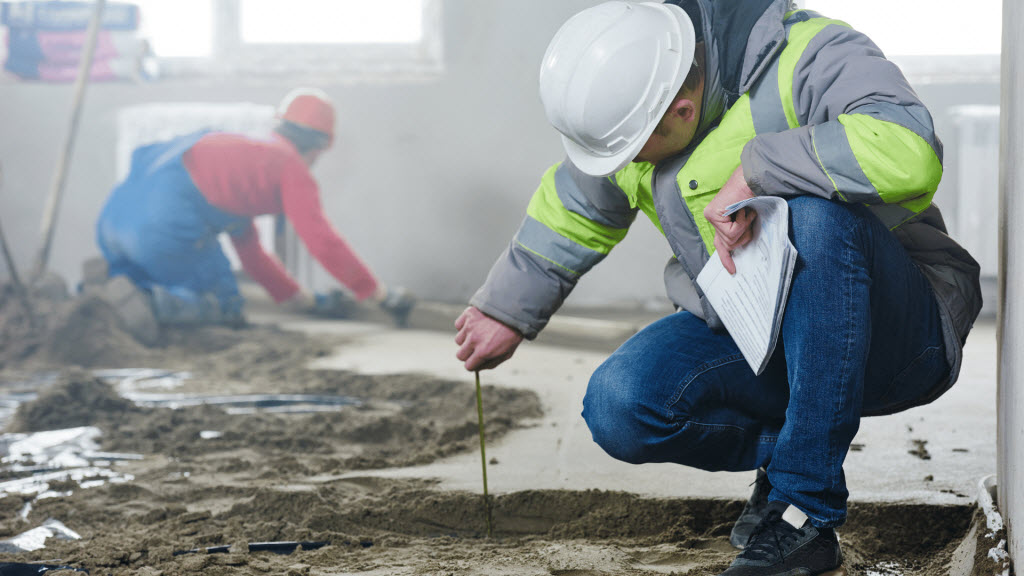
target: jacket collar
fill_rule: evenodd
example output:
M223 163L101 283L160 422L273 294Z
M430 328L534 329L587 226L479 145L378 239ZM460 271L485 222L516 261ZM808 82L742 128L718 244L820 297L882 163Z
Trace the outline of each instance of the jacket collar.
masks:
M680 6L692 16L699 15L698 39L704 39L706 54L705 79L701 118L697 133L703 134L716 125L726 110L755 84L785 44L784 15L791 7L788 0L675 0L668 1Z

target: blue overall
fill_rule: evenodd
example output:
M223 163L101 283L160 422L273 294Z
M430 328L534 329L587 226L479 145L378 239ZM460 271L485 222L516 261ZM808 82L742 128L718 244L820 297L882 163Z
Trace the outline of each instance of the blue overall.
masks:
M219 233L245 229L249 222L248 218L228 213L209 204L193 182L183 163L183 155L207 132L203 131L138 148L133 152L129 177L112 191L97 222L97 242L108 264L111 276L126 275L144 290L172 295L184 303L198 306L207 294L215 297L223 317L240 316L243 301L229 263L217 239Z

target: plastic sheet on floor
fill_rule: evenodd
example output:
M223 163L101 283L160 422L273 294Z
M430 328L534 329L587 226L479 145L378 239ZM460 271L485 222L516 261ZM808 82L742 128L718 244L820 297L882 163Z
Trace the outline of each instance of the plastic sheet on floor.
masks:
M86 574L90 574L87 570L70 566L62 565L27 563L0 562L0 576L34 576L52 571L67 571L80 572Z
M4 473L25 476L0 482L0 496L10 494L35 495L39 498L61 496L67 494L51 492L50 483L73 481L83 488L87 488L111 482L128 482L134 477L111 469L111 463L120 460L141 460L140 454L100 452L96 440L102 435L98 428L90 426L72 428L32 433L9 433L0 435L0 450Z
M59 521L51 518L47 520L40 526L29 530L8 539L0 540L0 553L12 553L29 552L42 549L48 539L53 538L60 540L77 540L82 539L80 535L67 527Z
M191 373L184 371L176 371L163 369L145 368L131 368L127 369L114 369L93 371L93 375L104 381L115 385L119 393L123 396L142 390L171 390L180 387L184 381L191 378Z
M331 395L296 394L199 395L143 393L133 393L122 395L143 407L162 407L176 409L205 405L220 406L229 414L246 414L258 412L291 413L299 413L337 411L346 406L362 406L362 401L354 397Z

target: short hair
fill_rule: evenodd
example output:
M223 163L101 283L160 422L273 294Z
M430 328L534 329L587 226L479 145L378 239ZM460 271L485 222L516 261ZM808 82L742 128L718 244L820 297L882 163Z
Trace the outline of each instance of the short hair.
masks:
M690 93L696 90L701 83L706 61L705 48L705 44L703 41L696 44L694 51L693 61L689 71L681 87L680 94Z
M690 95L697 90L703 80L703 72L706 60L705 53L705 44L703 41L696 44L694 52L694 58L689 71L682 85L676 95L673 99L673 103ZM653 133L660 136L666 135L668 130L665 124L665 115L663 115L656 126Z
M330 136L324 132L306 127L286 120L280 120L274 130L277 133L291 142L296 148L301 155L311 151L328 149L330 142Z

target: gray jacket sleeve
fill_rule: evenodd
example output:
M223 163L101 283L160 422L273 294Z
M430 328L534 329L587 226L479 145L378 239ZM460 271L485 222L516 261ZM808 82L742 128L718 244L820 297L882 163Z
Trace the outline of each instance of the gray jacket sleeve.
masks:
M828 24L813 37L797 62L793 79L793 102L799 127L756 135L744 148L741 159L746 180L756 194L787 195L810 194L846 201L873 204L898 202L918 196L930 187L934 190L941 175L942 146L935 134L931 117L896 65L886 59L877 46L861 33L839 24ZM778 75L768 73L759 82L777 82Z
M610 178L593 177L582 173L566 160L547 174L536 192L530 209L509 246L494 264L484 284L469 302L486 314L519 331L528 339L535 338L572 290L579 278L606 256L607 251L596 250L584 244L585 238L605 232L611 245L623 236L635 217L637 210L631 207L628 199Z

